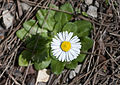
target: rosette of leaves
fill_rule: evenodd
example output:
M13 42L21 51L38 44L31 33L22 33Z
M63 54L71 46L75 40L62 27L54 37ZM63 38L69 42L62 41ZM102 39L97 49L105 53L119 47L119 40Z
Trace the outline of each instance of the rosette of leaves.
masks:
M65 3L64 5L60 6L60 8L52 4L49 7L50 9L41 9L37 11L36 16L37 20L35 20L31 19L23 23L23 28L17 31L16 33L19 38L24 41L26 45L26 49L22 51L20 55L19 56L19 65L22 66L27 66L29 65L29 61L31 61L31 64L33 64L35 68L36 69L38 70L46 68L51 68L51 71L55 74L60 74L64 68L73 69L78 65L78 62L83 62L85 58L86 54L81 54L74 60L70 62L61 62L56 59L55 56L52 55L50 46L53 36L57 34L58 32L65 31L72 32L80 38L82 45L81 51L86 52L91 48L93 44L93 40L91 40L89 36L92 29L92 26L90 22L83 20L78 20L73 22L69 21L72 19L73 15L71 15L74 12L72 7L70 3ZM62 11L49 10L52 9L51 8L53 9L60 10ZM70 12L71 14L69 14Z

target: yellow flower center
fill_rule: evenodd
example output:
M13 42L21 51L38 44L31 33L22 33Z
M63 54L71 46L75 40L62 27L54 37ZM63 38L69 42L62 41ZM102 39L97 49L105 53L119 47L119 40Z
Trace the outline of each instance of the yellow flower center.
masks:
M67 41L63 41L65 42L62 42L61 47L62 50L66 52L70 50L71 46L71 43Z

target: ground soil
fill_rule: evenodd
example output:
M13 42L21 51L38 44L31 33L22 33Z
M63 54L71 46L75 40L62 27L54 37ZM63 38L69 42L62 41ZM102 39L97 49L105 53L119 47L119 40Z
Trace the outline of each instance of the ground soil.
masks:
M97 13L98 14L97 18L94 18L90 16L86 17L81 14L81 12L79 13L75 11L74 14L73 20L86 20L91 22L93 26L93 31L91 31L91 35L90 36L94 41L93 47L87 53L86 59L85 60L82 64L82 66L80 72L73 79L69 79L68 76L70 72L70 70L65 69L62 74L61 74L57 76L51 73L50 78L48 82L43 84L50 85L120 85L120 0L93 0L93 3L90 5L95 5L95 1L96 1L100 4L99 5ZM0 85L34 85L37 76L37 72L34 68L33 66L25 67L20 67L18 64L18 57L21 52L24 48L24 43L17 38L16 33L17 30L21 29L23 23L27 20L33 18L35 18L35 13L36 13L38 9L47 7L49 3L52 3L58 6L65 3L66 2L70 2L75 10L76 9L80 9L80 11L87 11L88 7L83 0L35 0L0 0L0 24L4 29L5 30L0 30L1 33L4 33L4 36L0 36L1 41L0 42ZM10 11L15 18L14 19L13 25L8 29L6 29L3 23L2 18L2 12L7 9L10 10ZM31 7L28 11L23 11L20 5L22 3L26 3ZM108 3L105 2L108 1Z

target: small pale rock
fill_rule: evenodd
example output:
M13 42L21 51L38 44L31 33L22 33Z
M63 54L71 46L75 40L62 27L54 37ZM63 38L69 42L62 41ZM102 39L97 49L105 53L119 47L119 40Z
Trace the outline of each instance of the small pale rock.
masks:
M39 70L36 82L36 85L37 85L38 82L47 82L49 79L50 75L49 76L48 71L50 73L49 70L45 69L41 70Z
M76 75L75 71L71 71L69 75L70 80L71 79L75 77Z
M82 83L78 84L81 85L82 85Z
M95 0L95 4L98 8L99 7L99 3L96 1Z
M23 11L27 11L30 7L29 5L25 3L21 3L21 4Z
M96 18L97 16L97 7L93 6L89 6L87 13L89 15Z
M93 0L85 0L85 3L88 5L92 4Z
M14 18L10 13L8 10L4 10L6 11L2 11L4 12L2 13L4 25L6 26L6 30L7 29L14 24L13 23Z
M81 69L81 65L79 65L75 68L75 72L78 73L79 73L80 69Z
M42 82L40 82L36 85L46 85L46 83Z

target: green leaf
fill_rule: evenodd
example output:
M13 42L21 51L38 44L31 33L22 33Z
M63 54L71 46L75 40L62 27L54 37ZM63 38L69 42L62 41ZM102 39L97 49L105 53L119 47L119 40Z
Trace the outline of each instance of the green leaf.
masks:
M37 19L41 27L42 27L43 24L43 28L48 29L50 31L52 31L55 23L54 17L55 11L51 10L42 9L38 10L38 12L36 14ZM56 8L56 9L58 8L54 5L50 5L50 8ZM47 19L46 17L47 15Z
M36 50L42 50L48 46L47 43L48 45L49 41L48 38L40 36L41 35L36 35L32 36L31 40L26 46L27 48L33 50L33 49ZM35 46L36 46L36 47L35 48Z
M71 13L74 13L72 5L70 3L66 3L60 7L60 11L61 10ZM72 15L68 14L64 14L67 16L67 20L70 20L72 17Z
M32 29L32 28L35 24L36 21L31 19L23 23L23 26L27 32L28 31L31 29Z
M58 75L59 74L63 71L65 64L66 63L62 62L52 59L51 64L51 69L53 73Z
M25 39L25 41L23 41L27 44L29 41L30 43L31 34L30 34L23 28L19 30L16 32L17 37L22 40Z
M88 14L86 12L82 12L82 15L88 17Z
M59 32L60 32L62 27L61 22L57 22L55 25L55 27L53 31L54 35L55 35Z
M72 32L76 33L77 32L77 28L76 24L72 23L73 22L68 22L63 28L62 30L65 31Z
M62 12L56 12L55 17L56 22L58 22L59 23L60 21L62 26L70 20L71 20L72 16L73 15ZM65 4L60 7L60 11L61 10L72 13L74 12L72 7L70 3L67 3Z
M108 6L109 4L109 0L105 0L105 2Z
M51 61L51 59L52 58L48 57L46 59L41 62L35 62L34 65L36 70L40 70L48 67Z
M40 29L40 35L43 37L48 37L48 31L45 29Z
M36 62L39 62L40 63L45 60L48 56L47 48L46 47L42 47L42 50L37 50L36 54L35 52L34 60L32 61Z
M27 48L32 49L30 50L34 50L34 55L32 59L32 61L36 62L37 63L42 63L42 61L46 60L46 59L49 55L49 41L45 38L41 37L38 39L36 37L36 39L32 41L28 44L27 43ZM35 40L37 39L37 41Z
M32 53L26 50L24 50L19 56L19 66L28 66L29 64L29 62L32 56Z
M84 51L89 50L93 45L93 40L90 38L86 36L82 38L81 37L81 42L82 46L81 50Z
M78 61L74 60L70 62L69 61L66 65L66 68L71 69L75 69L78 64Z
M80 54L77 58L76 60L80 62L81 64L85 59L86 54Z
M49 13L48 17L54 17L54 16L56 12L57 11L51 10L49 10L50 14ZM52 4L50 4L50 8L53 8L57 10L58 8L56 5Z
M90 33L92 26L90 22L88 21L82 20L78 20L80 21L75 21L74 24L76 24L78 28L77 30L78 36L79 37L88 36Z
M37 70L43 69L48 67L51 61L51 57L50 59L49 54L48 48L44 47L43 48L42 50L37 50L37 53L36 51L35 55L32 60L34 61L34 65Z
M32 20L26 21L23 25L24 29L28 32L33 35L37 35L35 34L40 33L41 36L46 37L47 37L47 30L45 29L38 28L40 27L35 23L37 21L30 19Z
M17 37L22 40L23 40L25 36L27 33L27 31L23 28L19 30L16 32Z
M80 13L81 13L81 12L80 8L77 8L76 6L75 10L77 14Z

